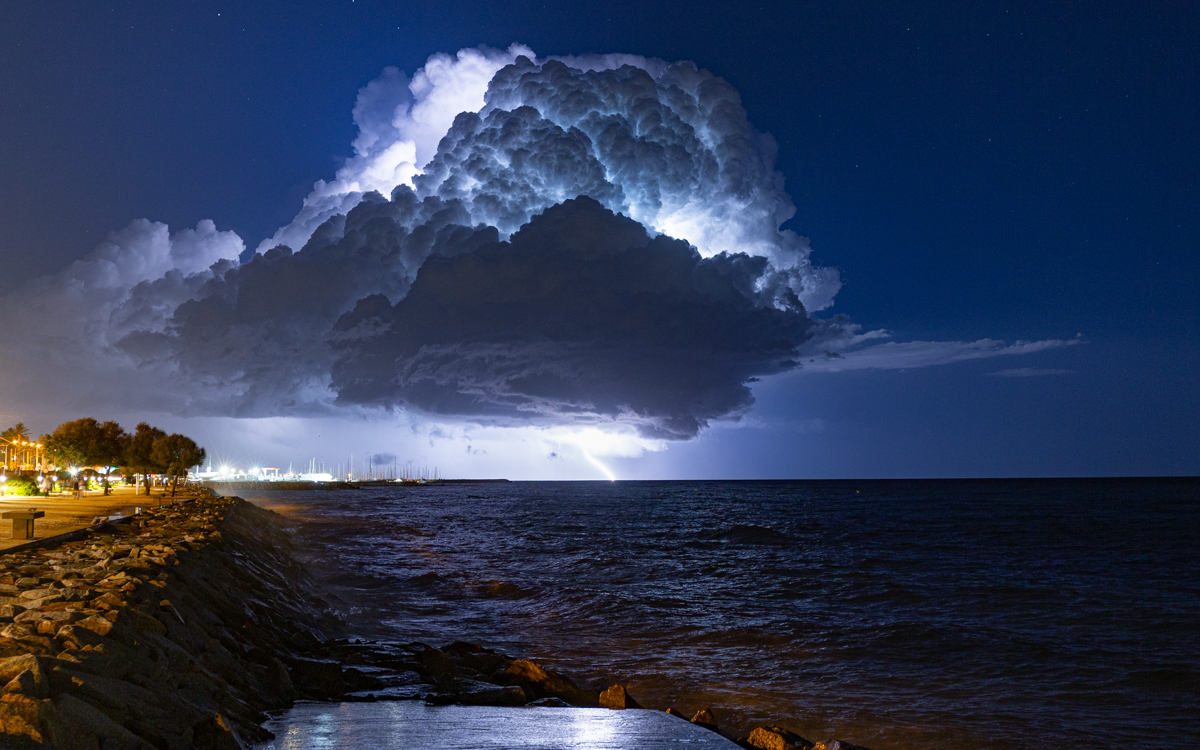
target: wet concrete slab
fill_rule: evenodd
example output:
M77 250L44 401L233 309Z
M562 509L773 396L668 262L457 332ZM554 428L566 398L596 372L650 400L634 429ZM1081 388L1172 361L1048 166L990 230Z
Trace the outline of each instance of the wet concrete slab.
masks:
M383 750L423 750L431 748L454 748L458 750L666 750L728 750L738 746L722 736L659 711L570 708L509 708L462 706L429 706L417 701L392 701L371 703L302 703L264 725L277 736L272 741L255 746L261 750L344 750L368 748Z

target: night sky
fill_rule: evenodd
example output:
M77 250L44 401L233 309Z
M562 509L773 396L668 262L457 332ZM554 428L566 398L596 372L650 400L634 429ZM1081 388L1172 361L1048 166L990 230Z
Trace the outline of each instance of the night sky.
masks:
M218 460L275 465L378 454L437 466L447 476L603 478L602 465L621 478L1163 475L1200 473L1200 343L1194 329L1200 317L1200 106L1200 9L1190 3L580 3L562 4L345 2L8 4L0 12L0 300L9 326L0 338L0 419L48 432L62 419L88 415L131 423L143 418L194 435ZM217 338L229 314L199 296L173 314L179 335L127 338L120 355L186 373L180 398L114 394L102 384L130 381L82 349L116 330L115 318L89 322L58 294L74 293L65 269L138 218L186 231L206 219L243 241L242 261L294 217L317 180L330 180L354 153L356 96L389 65L411 76L433 55L482 45L503 51L516 42L545 56L620 53L696 64L736 88L752 129L775 137L778 169L796 210L782 227L810 239L812 263L841 273L832 306L805 314L747 301L733 289L762 269L688 256L687 245L641 235L597 203L567 203L504 244L475 251L484 234L434 259L407 295L378 289L380 305L355 308L358 292L329 302L342 332L387 329L377 339L340 339L333 355L303 354L306 381L287 393L277 384L296 368L270 348L282 340L242 306L236 313L261 340ZM590 398L599 417L582 420L548 394L560 386L506 373L512 392L467 409L454 400L487 387L497 373L461 370L434 395L422 385L394 386L378 363L436 340L462 362L508 334L467 345L507 307L467 308L464 299L490 301L497 289L466 284L472 263L497 261L550 284L562 280L545 258L589 232L648 243L636 272L600 247L593 268L612 294L565 312L550 298L517 300L538 342L564 334L539 322L553 319L579 333L566 347L522 350L522 357L552 364L552 374L591 372L598 383L562 398ZM885 331L916 360L877 348L886 366L782 365L780 352L817 330ZM261 289L259 307L294 305L265 256L227 275L226 288ZM721 303L684 296L663 310L629 291L633 282L661 290L697 278L727 279ZM217 392L206 385L230 376L205 358L231 348L280 365ZM729 349L710 361L685 362L663 343L719 330ZM313 407L296 395L331 372L339 403ZM597 308L606 320L649 319L649 327L591 332ZM290 333L320 349L329 326L323 318ZM450 309L460 328L428 323ZM869 362L870 351L847 348L848 361ZM739 401L742 382L751 383L755 402ZM610 417L633 403L640 418Z

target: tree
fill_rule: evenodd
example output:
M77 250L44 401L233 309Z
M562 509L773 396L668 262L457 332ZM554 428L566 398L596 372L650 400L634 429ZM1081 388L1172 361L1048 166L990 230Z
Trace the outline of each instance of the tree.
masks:
M94 464L93 459L96 452L96 445L101 433L100 424L93 418L84 418L62 423L45 440L44 447L49 460L60 467L77 467Z
M141 475L145 478L146 494L150 494L148 475L165 471L167 467L156 462L154 455L154 446L157 441L167 437L166 433L162 430L143 422L137 425L135 432L125 443L124 458L124 466L132 473Z
M104 466L103 486L105 495L110 494L109 479L109 473L112 468L122 463L124 459L125 447L130 438L116 421L105 421L99 425L100 433L97 440L95 457L97 465Z
M128 437L118 423L111 421L100 423L92 417L63 422L51 435L42 439L47 456L60 467L71 466L83 466L102 467L104 494L109 494L109 472L111 467L122 462L125 445Z
M29 442L29 436L28 429L23 423L19 422L0 433L0 438L8 443L5 467L7 470L7 462L15 457L18 462L22 450L17 448L18 442Z
M156 441L153 446L152 453L155 462L165 467L165 472L174 480L172 488L172 497L174 497L180 476L186 476L189 468L202 463L206 457L206 451L189 438L179 434L172 434Z
M27 441L29 438L28 430L23 423L19 422L15 425L5 430L0 434L0 438L7 440L14 441L18 440Z

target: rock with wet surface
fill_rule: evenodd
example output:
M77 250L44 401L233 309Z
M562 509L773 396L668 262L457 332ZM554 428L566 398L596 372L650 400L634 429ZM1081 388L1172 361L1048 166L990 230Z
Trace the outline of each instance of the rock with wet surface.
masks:
M710 708L703 708L695 714L691 720L692 723L714 732L719 732L719 728L715 716Z
M582 689L566 676L552 670L547 670L538 663L525 659L515 659L509 663L501 678L505 684L520 685L531 700L546 697L556 697L574 706L583 707L593 707L599 704L596 692Z
M571 708L570 704L558 698L548 697L532 701L526 704L527 706L532 707L561 708Z
M620 684L615 684L606 689L600 694L599 701L601 707L612 709L639 709L643 707L635 700L629 694L624 686Z
M738 744L745 748L752 748L756 750L810 750L814 747L813 743L790 731L777 726L758 727L746 738L739 739Z

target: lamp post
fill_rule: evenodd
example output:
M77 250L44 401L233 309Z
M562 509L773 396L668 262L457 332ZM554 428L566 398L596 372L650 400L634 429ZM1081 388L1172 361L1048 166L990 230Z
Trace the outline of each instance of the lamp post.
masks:
M11 468L15 468L19 470L20 464L19 462L20 458L22 440L16 439L0 438L0 443L3 443L4 459L4 468L6 472ZM14 463L14 467L9 465Z

